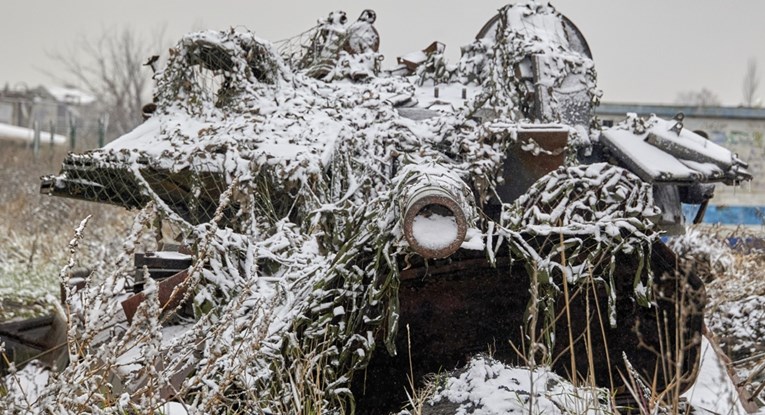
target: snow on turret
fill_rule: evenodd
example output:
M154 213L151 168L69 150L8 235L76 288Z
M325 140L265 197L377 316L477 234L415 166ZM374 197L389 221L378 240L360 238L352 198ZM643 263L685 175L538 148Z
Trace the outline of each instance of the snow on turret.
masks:
M345 45L346 51L353 54L360 54L370 52L379 52L380 39L379 34L373 25L376 20L376 14L372 9L367 9L362 12L358 19L347 28L347 39Z

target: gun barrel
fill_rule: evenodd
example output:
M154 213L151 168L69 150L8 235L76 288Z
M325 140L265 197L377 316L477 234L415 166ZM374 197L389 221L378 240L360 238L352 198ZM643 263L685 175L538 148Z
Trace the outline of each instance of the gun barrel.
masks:
M403 223L404 236L412 249L424 258L445 258L457 251L464 241L467 230L467 221L464 208L459 204L460 198L444 187L433 185L428 185L419 189L410 196L405 204Z

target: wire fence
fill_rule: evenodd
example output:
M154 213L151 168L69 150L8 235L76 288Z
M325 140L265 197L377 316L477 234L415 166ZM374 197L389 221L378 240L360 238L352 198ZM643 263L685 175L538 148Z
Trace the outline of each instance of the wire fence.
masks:
M54 148L65 148L75 153L103 146L116 137L110 136L108 114L91 106L82 106L30 99L9 98L0 96L0 127L0 144L13 142L17 145L25 145L36 159L47 154L54 152Z
M7 85L0 90L0 146L27 147L36 159L46 155L61 152L62 148L76 153L103 146L116 137L118 128L117 122L109 123L108 109L101 106L98 99L82 91L69 87L59 88L41 86L33 88L21 83L13 86Z

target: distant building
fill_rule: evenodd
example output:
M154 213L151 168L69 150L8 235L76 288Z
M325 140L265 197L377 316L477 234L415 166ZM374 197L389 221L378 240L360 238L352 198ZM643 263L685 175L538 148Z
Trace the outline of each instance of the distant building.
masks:
M674 105L662 105L615 103L603 103L595 110L605 127L624 120L626 113L634 113L646 117L653 114L666 119L670 119L680 112L685 116L683 123L685 128L704 131L713 142L723 145L739 155L741 159L749 163L749 171L754 177L751 183L739 187L717 186L714 203L718 205L765 205L765 108L723 107L705 107Z
M70 114L76 117L88 113L90 108L95 104L96 98L73 87L55 87L41 86L34 88L23 86L11 89L7 84L0 92L0 123L21 127L32 128L36 120L43 129L48 129L52 122L56 131L65 132L68 127Z

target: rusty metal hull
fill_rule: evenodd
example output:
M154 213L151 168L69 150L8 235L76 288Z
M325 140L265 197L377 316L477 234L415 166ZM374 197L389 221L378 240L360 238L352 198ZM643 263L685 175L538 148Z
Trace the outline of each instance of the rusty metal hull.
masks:
M10 322L0 324L0 342L5 343L5 356L0 356L0 376L4 375L8 369L5 359L15 364L18 369L35 358L45 365L60 370L68 363L68 353L66 339L66 322L62 317L55 314L45 315L45 316Z

